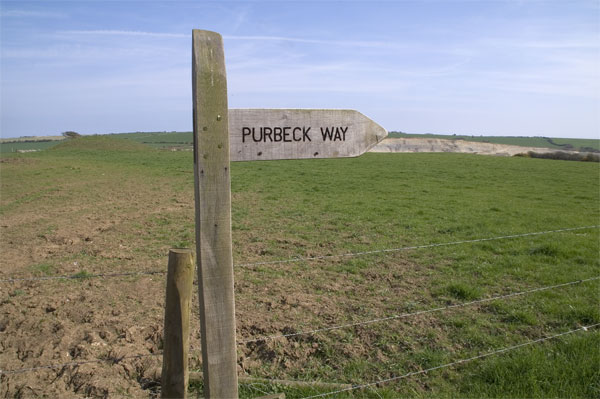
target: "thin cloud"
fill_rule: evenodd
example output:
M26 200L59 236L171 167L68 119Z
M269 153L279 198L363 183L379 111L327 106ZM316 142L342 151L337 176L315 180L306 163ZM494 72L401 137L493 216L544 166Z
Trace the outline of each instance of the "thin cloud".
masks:
M484 45L495 47L520 48L557 50L568 49L599 49L600 45L596 38L592 38L585 36L587 37L576 38L570 39L558 38L554 40L524 40L521 38L515 38L511 40L502 40L488 39L481 42Z
M400 47L398 44L394 43L379 41L346 41L334 40L312 39L278 36L237 36L225 35L222 37L226 40L264 41L288 42L299 43L342 46L352 47L389 48L396 48Z
M191 35L186 34L159 32L136 31L114 30L69 30L58 32L70 35L85 35L108 36L125 36L148 37L177 38L189 38Z
M311 39L295 37L273 36L223 35L223 40L242 41L265 42L285 42L324 45L355 47L384 48L394 48L405 47L392 42L376 41L338 40ZM188 38L192 35L186 33L153 32L143 31L109 30L67 30L59 33L107 36L128 36L151 37L176 38Z
M69 16L63 13L44 11L37 11L25 10L13 9L11 10L4 10L0 11L0 17L27 18L65 18Z

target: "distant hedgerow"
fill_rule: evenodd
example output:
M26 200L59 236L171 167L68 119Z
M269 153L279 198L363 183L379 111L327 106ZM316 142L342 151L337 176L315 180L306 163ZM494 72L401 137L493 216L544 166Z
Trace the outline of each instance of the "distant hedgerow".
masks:
M561 151L554 152L548 153L539 153L531 151L525 153L517 154L514 156L521 157L538 158L545 159L564 160L571 161L594 162L600 162L600 155L591 153L569 153Z

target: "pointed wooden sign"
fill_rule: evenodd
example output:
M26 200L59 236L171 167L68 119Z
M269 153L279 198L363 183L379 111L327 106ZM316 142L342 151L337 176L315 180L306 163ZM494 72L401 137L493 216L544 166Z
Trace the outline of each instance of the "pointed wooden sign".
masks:
M379 125L358 111L329 109L230 109L228 113L229 121L230 161L237 161L326 158L353 157L363 154L387 136L387 131Z

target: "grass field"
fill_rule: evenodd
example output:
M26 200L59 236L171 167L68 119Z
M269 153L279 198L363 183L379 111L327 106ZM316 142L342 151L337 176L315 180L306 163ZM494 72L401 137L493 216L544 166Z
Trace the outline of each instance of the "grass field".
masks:
M506 158L444 153L440 154L369 154L352 159L232 163L232 216L238 340L273 334L287 334L436 308L599 276L600 185L598 164L522 158ZM164 269L169 247L193 246L194 234L192 153L159 151L129 140L100 136L70 141L47 151L3 157L1 187L3 277ZM464 359L600 322L599 280L519 296L394 320L281 339L238 345L238 364L241 373L262 378L366 384ZM593 329L388 384L339 394L333 397L597 397L600 393L600 331ZM95 326L138 324L160 329L163 279L142 277L129 281L99 280L95 283L28 283L5 290L3 306L13 306L33 318L27 298L35 292L37 298L60 296L65 289L86 292L81 306L98 306L93 324L72 323L82 337ZM596 226L580 230L349 257L339 257L264 265L248 264L301 257L315 257L538 232L583 226ZM294 389L259 383L240 385L243 398L284 391L290 399L328 392L322 389ZM51 377L33 375L12 381L10 387L28 384L48 389ZM144 284L144 295L132 295L138 305L128 306L132 290L126 284ZM52 352L32 329L33 350ZM82 361L102 350L83 341ZM139 386L141 367L135 362L136 376L125 389ZM107 389L116 389L126 377L116 373ZM96 380L117 367L94 368ZM147 350L151 338L139 338L137 351ZM124 340L105 338L110 348L126 345ZM19 258L33 246L49 251ZM199 369L198 352L190 364ZM193 385L193 390L201 396L201 385ZM196 332L191 345L200 346ZM5 353L3 363L13 362ZM42 309L40 319L50 317ZM9 341L10 328L3 333Z

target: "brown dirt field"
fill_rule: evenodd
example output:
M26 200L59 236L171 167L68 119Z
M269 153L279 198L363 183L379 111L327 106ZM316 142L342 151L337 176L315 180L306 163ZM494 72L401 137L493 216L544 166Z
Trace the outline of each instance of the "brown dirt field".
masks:
M162 339L163 275L121 278L37 281L19 281L3 285L0 307L1 370L12 370L100 359L108 359L100 362L12 374L1 375L0 397L104 397L118 395L144 396L156 383L148 378L149 371L161 365L161 357L154 356L116 361L122 356L159 354ZM127 180L118 190L114 183L100 175L96 182L65 179L49 190L41 190L37 194L25 189L12 198L3 194L2 205L9 210L2 215L0 247L3 255L0 277L7 278L53 275L71 275L84 270L89 273L165 269L162 260L137 255L136 248L143 244L130 239L133 223L147 223L148 214L176 212L182 207L164 205L139 184ZM9 162L9 166L19 167L23 162ZM3 174L7 175L13 171L3 167Z

